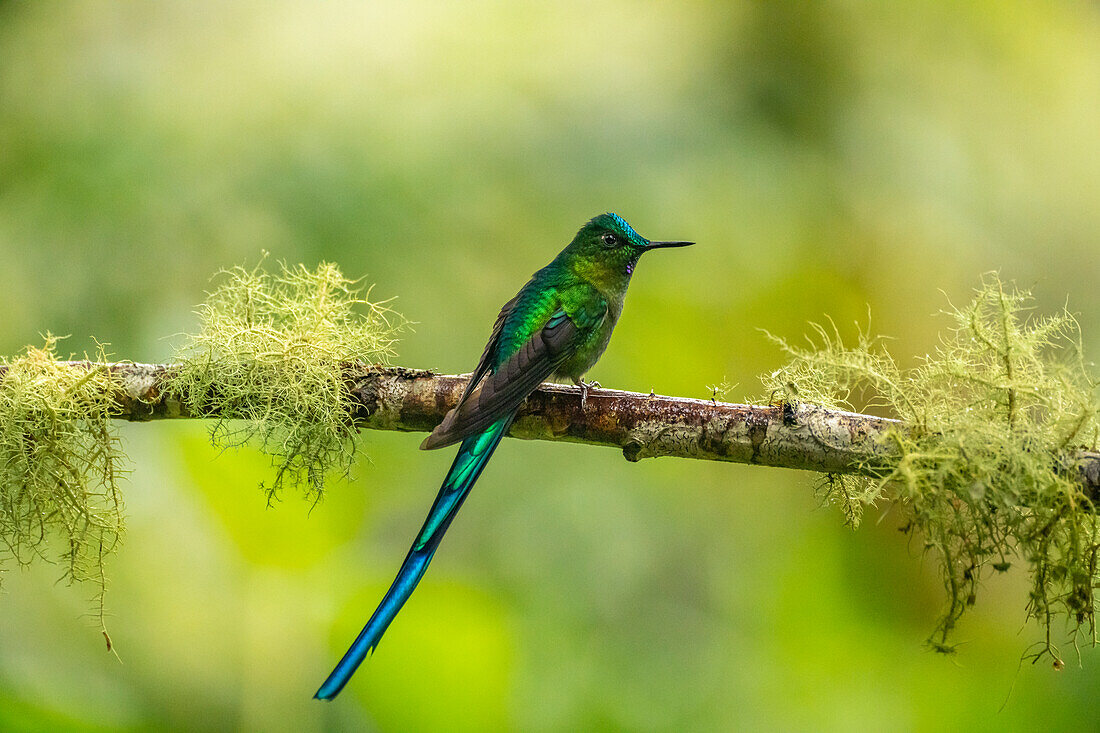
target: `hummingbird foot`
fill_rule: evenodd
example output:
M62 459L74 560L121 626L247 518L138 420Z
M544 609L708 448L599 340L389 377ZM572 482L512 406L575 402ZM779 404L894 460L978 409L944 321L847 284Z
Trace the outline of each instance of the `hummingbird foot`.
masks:
M585 410L588 392L589 389L593 389L601 387L600 383L594 380L587 383L578 378L573 378L572 380L576 386L581 387L581 411Z

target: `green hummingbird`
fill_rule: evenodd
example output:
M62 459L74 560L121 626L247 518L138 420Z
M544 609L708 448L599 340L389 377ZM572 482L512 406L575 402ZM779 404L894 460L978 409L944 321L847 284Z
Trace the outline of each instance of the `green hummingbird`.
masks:
M366 656L374 648L423 575L448 527L501 439L507 434L522 402L541 382L552 377L571 380L582 388L582 410L591 385L581 379L603 354L622 310L627 289L639 257L648 250L691 245L685 241L651 241L642 237L622 217L610 212L591 219L549 265L537 271L516 295L503 306L494 324L488 344L459 401L421 445L422 450L462 444L423 525L388 592L349 649L314 696L329 701L339 693Z

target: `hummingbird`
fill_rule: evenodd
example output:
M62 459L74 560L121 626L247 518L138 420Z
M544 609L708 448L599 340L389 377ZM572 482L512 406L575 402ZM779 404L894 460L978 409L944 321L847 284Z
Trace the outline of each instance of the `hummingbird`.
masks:
M567 379L581 387L583 410L589 389L598 383L585 383L583 377L603 354L623 307L625 295L640 255L653 249L692 245L686 241L650 241L639 235L622 217L607 212L588 221L551 263L539 270L499 312L483 354L456 406L421 444L420 449L431 450L460 443L459 450L422 527L391 586L370 619L314 696L325 701L335 698L368 654L376 648L383 634L417 586L449 526L502 438L506 435L526 397L548 378Z

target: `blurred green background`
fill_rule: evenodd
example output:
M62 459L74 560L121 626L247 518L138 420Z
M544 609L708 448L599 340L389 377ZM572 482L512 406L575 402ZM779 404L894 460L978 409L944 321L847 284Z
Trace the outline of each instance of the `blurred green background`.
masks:
M611 348L591 376L612 387L700 397L724 378L742 400L782 358L757 329L795 338L827 313L843 325L867 318L908 361L934 347L947 298L962 303L987 269L1034 289L1042 309L1071 305L1095 356L1100 348L1100 9L1095 2L625 2L41 3L1 0L0 17L0 353L13 354L47 330L71 335L62 348L81 354L98 337L121 359L164 361L218 268L257 261L263 248L290 262L336 261L418 325L401 342L399 364L458 372L474 366L498 308L594 214L613 209L650 237L695 239L699 246L643 260ZM898 510L882 505L855 534L813 497L811 477L796 472L668 459L628 465L615 450L508 441L493 461L414 598L336 704L309 699L390 582L452 456L416 451L421 435L365 433L353 482L334 484L316 509L293 497L268 510L256 483L269 474L265 458L247 450L217 455L200 424L123 425L131 465L126 546L110 561L109 626L123 664L107 654L89 613L91 588L56 585L61 569L44 564L4 573L0 610L0 729L7 730L803 730L1070 729L1097 724L1100 652L1067 650L1067 670L1019 663L1040 629L1023 622L1027 580L1019 568L992 581L956 633L961 653L946 659L922 648L943 601L935 564L897 532Z

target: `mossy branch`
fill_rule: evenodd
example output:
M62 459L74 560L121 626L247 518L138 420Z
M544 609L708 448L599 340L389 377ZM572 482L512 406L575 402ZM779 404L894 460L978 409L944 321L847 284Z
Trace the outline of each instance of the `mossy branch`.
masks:
M851 474L875 477L892 470L901 456L897 436L907 431L898 420L790 401L775 405L751 405L596 388L590 388L585 409L581 408L581 390L576 386L545 383L528 398L509 434L512 438L565 442L619 448L629 462L660 456L720 461L805 470L826 474ZM383 365L344 364L341 368L344 387L353 406L352 419L357 428L429 433L458 401L469 375L442 375L430 371ZM206 407L195 408L172 388L179 366L130 363L98 364L86 361L62 362L75 369L106 369L113 377L110 393L111 417L137 422L198 417L219 417ZM1084 495L1100 498L1100 451L1070 450L1051 457L1052 466L1075 471ZM216 383L206 395L195 395L199 405L221 404Z
M981 577L1022 559L1033 581L1026 611L1048 631L1035 658L1048 654L1062 663L1049 633L1056 616L1068 618L1071 640L1084 628L1095 642L1095 589L1100 578L1100 473L1098 384L1083 356L1076 322L1067 311L1043 318L1029 316L1029 296L988 276L970 304L947 311L952 321L938 349L913 369L901 369L879 340L861 332L854 347L844 347L835 327L819 327L806 348L774 339L790 356L787 364L764 378L763 407L605 390L591 390L583 410L578 388L544 384L529 397L511 431L513 437L618 447L628 460L672 456L802 469L820 473L822 495L841 506L849 525L858 525L864 508L889 493L942 571L948 604L930 644L950 652L949 633L976 599ZM50 537L60 540L70 579L89 578L104 592L103 556L117 545L123 520L116 479L122 457L109 421L195 417L212 420L212 440L226 447L252 440L271 456L276 470L268 489L269 501L285 486L297 486L316 502L326 476L350 468L360 428L429 432L458 400L467 378L385 365L403 321L380 303L371 302L331 264L313 269L281 266L281 271L230 269L199 311L201 329L188 337L175 365L159 365L57 360L54 341L0 365L0 533L17 562L45 556ZM860 415L856 405L891 417Z

